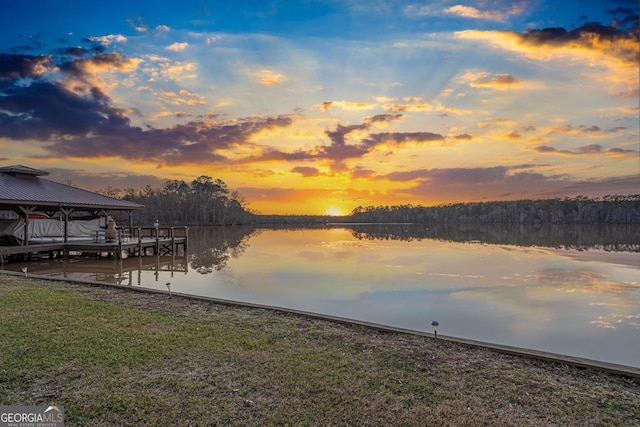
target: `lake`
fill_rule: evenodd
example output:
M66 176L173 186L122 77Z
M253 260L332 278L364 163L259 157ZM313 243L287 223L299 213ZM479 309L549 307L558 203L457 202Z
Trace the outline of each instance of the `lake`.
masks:
M439 334L533 349L640 367L640 237L635 227L508 228L494 227L336 224L332 227L289 229L238 227L191 227L188 256L151 256L121 260L80 258L4 263L4 269L18 271L25 265L35 274L166 290L165 283L171 282L171 291L275 306L338 316L431 333L431 320L439 321Z

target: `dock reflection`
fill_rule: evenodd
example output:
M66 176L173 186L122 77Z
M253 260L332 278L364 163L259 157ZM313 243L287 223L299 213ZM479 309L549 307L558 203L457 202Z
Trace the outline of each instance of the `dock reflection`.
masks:
M156 255L158 256L134 257L124 259L106 258L71 258L65 261L60 259L32 261L28 263L28 270L30 275L44 276L64 279L132 286L140 286L144 285L143 273L152 272L157 281L161 273L169 272L172 278L175 273L187 274L189 270L188 256L184 255L180 256L172 255ZM23 263L5 263L4 270L20 272Z

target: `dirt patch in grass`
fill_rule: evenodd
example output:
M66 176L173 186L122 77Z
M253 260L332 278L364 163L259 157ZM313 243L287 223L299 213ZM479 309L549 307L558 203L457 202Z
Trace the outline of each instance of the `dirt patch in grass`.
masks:
M478 426L605 425L625 426L640 425L640 383L627 378L592 370L496 353L483 349L406 334L388 332L260 309L229 306L165 295L73 283L41 281L0 274L0 405L65 405L67 425L162 425L357 425L361 426L400 425Z

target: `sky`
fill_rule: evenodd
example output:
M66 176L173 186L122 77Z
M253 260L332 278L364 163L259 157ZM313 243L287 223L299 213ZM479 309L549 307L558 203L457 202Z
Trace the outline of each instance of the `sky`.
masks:
M330 0L218 1L114 0L104 4L69 0L0 2L0 167L19 164L50 172L49 179L90 190L162 188L169 179L189 182L203 175L223 180L230 189L238 191L253 211L264 214L347 214L359 206L404 205L435 205L461 202L640 194L639 3L635 0L468 0Z

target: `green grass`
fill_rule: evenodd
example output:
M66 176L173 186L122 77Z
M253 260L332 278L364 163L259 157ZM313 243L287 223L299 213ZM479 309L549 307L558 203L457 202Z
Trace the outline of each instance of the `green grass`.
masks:
M258 309L225 306L162 295L86 285L41 281L0 274L0 405L64 405L66 425L240 425L569 425L640 425L640 385L628 379L593 371L513 357L442 341L436 346L430 338L391 333Z

